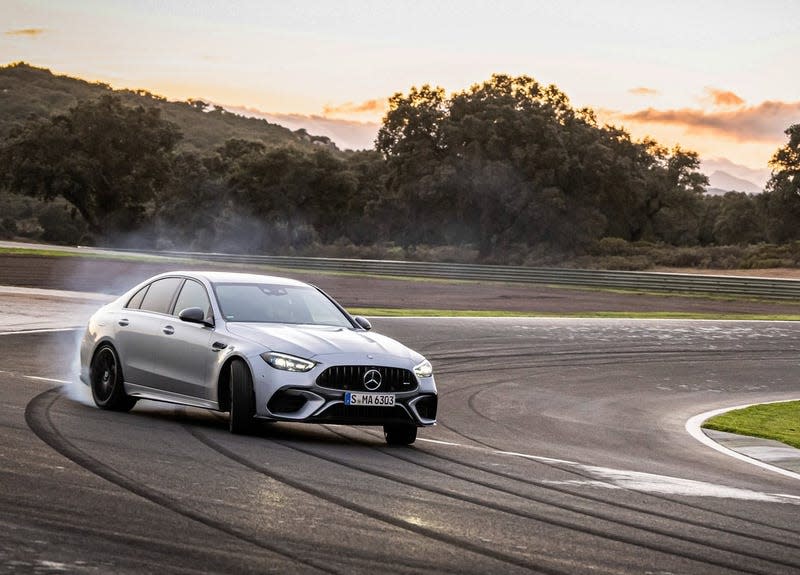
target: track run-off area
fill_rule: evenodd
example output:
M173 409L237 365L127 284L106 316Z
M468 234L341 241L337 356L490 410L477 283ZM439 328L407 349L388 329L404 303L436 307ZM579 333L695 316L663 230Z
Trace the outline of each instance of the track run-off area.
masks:
M502 318L374 318L375 330L399 339L432 359L440 392L439 426L423 430L411 448L387 448L379 428L266 423L251 437L229 435L226 415L142 400L128 415L101 411L88 404L86 389L73 383L78 330L2 333L0 434L0 572L28 573L206 573L328 572L333 573L785 573L800 572L800 482L729 457L693 439L684 425L695 414L722 407L796 397L800 331L792 322ZM87 303L59 303L67 318L70 309Z

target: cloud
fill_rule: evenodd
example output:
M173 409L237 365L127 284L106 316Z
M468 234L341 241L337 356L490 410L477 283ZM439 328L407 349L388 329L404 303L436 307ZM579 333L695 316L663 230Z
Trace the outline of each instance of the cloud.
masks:
M46 30L43 28L25 28L21 29L17 29L7 30L4 35L11 36L17 36L36 37L44 34Z
M651 123L683 127L690 133L704 133L725 137L741 142L779 142L783 140L783 134L786 129L800 120L800 102L765 101L755 106L742 106L732 110L707 111L700 109L688 108L665 110L650 108L618 116L624 121L646 124Z
M632 88L628 90L628 92L635 95L650 96L658 95L660 92L656 89L645 87L635 87L637 88Z
M383 113L387 108L387 99L372 99L360 103L348 102L334 106L324 106L323 111L323 116L329 116L355 114L370 114Z
M744 105L745 101L735 93L731 91L720 90L715 88L710 87L706 88L706 92L710 98L714 105L718 106L731 107L731 106L736 107Z

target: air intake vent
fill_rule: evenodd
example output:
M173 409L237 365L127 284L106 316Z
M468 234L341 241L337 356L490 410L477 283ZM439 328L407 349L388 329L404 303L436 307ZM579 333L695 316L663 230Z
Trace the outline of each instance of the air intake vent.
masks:
M285 391L278 391L271 398L267 406L270 412L274 414L288 414L297 412L303 408L307 402L307 398L301 395L289 393Z
M432 395L423 397L417 401L414 405L415 408L420 417L429 420L435 420L436 418L438 400L437 396Z

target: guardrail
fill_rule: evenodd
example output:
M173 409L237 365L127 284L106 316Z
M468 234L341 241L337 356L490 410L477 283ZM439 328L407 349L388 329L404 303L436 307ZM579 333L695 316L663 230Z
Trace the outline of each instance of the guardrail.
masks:
M661 292L679 292L789 300L794 299L800 300L800 280L647 272L613 271L468 264L383 260L251 255L192 252L133 250L108 250L113 251L135 252L170 257L177 257L219 262L266 265L286 269L351 273L373 275L519 283Z

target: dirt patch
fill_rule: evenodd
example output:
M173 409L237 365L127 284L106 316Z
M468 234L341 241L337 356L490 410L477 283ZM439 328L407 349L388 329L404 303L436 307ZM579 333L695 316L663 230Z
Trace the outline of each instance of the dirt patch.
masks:
M800 314L800 302L770 302L724 301L700 297L684 297L668 295L620 294L594 290L569 289L525 284L508 284L488 282L450 282L403 280L301 272L284 270L271 273L316 284L348 307L418 308L464 310L487 310L544 313L623 312L681 312L727 314ZM6 285L119 294L141 281L155 274L187 267L170 263L160 264L67 257L6 256L0 256L0 285ZM237 271L265 273L251 266L209 265L191 265L192 269Z

